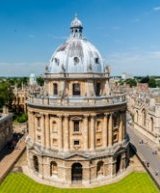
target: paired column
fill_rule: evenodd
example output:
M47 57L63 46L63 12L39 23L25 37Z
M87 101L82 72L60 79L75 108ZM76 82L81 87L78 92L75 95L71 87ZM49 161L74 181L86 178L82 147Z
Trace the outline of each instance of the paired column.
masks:
M91 138L90 143L91 141L90 148L92 150L94 150L95 146L95 114L91 114L91 122L90 135L90 140Z
M31 140L35 141L35 118L33 112L29 112L29 119L28 123L29 131L29 136L33 139Z
M124 111L123 115L122 113L123 119L123 123L122 128L123 126L123 132L122 137L125 138L126 134L126 112Z
M85 114L84 117L84 131L83 135L84 139L84 150L88 149L88 144L89 146L88 141L89 143L88 136L89 135L88 128L88 119L89 115L87 114Z
M44 146L45 148L46 143L45 145L46 141L45 133L46 135L45 129L46 131L45 122L45 115L41 114L40 120L41 119L40 125L41 131L42 137L41 135L42 140L41 142L43 147Z
M123 113L122 111L120 115L120 119L119 132L119 141L120 143L123 139Z
M113 142L113 115L112 112L109 116L109 126L108 130L109 128L108 133L108 145L111 146L112 146Z
M46 148L50 148L50 139L51 141L50 136L50 125L49 114L46 114L44 115L45 119L45 134L46 144Z
M106 114L108 113L104 114L104 118L103 131L103 147L106 148L107 147L108 139L107 141L108 127L108 114Z
M59 119L58 124L58 137L59 137L58 142L58 146L61 150L63 147L63 130L62 117L63 119L62 115L58 115Z
M63 126L64 131L63 129L64 135L64 150L66 150L66 152L69 148L69 116L67 115L65 115L64 120L64 128Z

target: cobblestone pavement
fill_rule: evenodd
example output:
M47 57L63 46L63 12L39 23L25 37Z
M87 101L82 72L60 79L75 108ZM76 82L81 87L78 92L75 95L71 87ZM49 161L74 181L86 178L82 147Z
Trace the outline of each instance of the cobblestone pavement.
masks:
M130 142L133 144L136 149L138 155L142 161L146 166L146 167L152 176L159 185L160 187L160 158L159 153L157 149L157 147L153 142L148 139L147 138L132 127L130 126L127 127L127 131L128 133L130 138ZM141 140L143 140L143 144L140 143ZM154 154L155 151L157 151L157 154Z

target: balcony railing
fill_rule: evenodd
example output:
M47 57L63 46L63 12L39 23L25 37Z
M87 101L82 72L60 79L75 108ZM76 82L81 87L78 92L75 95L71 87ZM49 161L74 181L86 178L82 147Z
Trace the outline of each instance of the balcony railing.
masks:
M119 104L126 103L126 96L123 94L119 95L108 96L94 97L79 97L81 96L75 97L64 97L66 98L59 97L33 96L33 95L28 97L28 104L32 104L38 106L38 105L43 106L63 107L75 107L97 106L101 106L114 105Z

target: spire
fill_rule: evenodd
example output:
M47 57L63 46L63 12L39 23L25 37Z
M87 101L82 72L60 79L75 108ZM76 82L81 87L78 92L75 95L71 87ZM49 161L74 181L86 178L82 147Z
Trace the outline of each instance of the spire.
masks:
M73 21L71 23L71 28L70 26L71 30L71 35L72 37L81 38L82 36L82 31L83 27L82 23L78 18L76 13L75 12L75 17Z

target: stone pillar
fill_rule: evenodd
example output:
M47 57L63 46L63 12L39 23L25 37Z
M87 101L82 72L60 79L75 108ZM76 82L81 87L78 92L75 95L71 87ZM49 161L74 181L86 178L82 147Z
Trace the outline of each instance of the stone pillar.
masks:
M112 146L113 140L113 120L112 115L113 117L112 112L109 116L109 126L108 130L109 128L108 135L108 145L111 146Z
M119 130L119 141L120 143L123 139L123 113L121 111L120 117Z
M103 127L103 147L106 148L107 146L108 141L107 143L108 139L107 141L108 126L108 123L107 125L108 119L108 114L104 114L104 118Z
M125 170L126 166L126 159L125 155L122 155L121 160L120 170L123 171Z
M90 149L93 150L94 150L95 146L95 114L91 114L91 118L90 131L90 140L91 138L90 143Z
M123 132L122 136L123 140L126 136L126 111L124 111L122 115L123 115L123 122L122 123L123 127L122 132L123 130L122 134Z
M116 162L117 161L113 160L112 165L112 176L113 178L116 174Z
M69 149L69 119L68 121L69 117L70 116L66 115L65 114L63 127L64 139L64 150L68 151L67 150Z
M33 112L28 112L29 116L29 121L28 119L29 126L28 124L29 128L29 135L34 142L35 140L35 118Z
M62 115L58 115L59 118L58 123L58 139L59 137L58 141L58 145L59 149L62 149L63 147L63 128L62 119Z
M46 144L46 148L48 148L49 150L50 146L50 139L51 141L50 136L50 126L49 122L50 124L49 119L49 114L45 114L45 134Z
M45 137L46 132L44 131L46 131L45 124L45 115L42 114L41 117L41 123L40 128L41 126L41 131L42 137L41 135L42 139L42 142L41 140L42 146L44 146L45 148L46 142L46 135Z
M89 143L88 145L89 140L87 139L89 139L88 136L89 135L88 128L88 117L90 116L85 114L84 117L83 128L84 126L83 130L84 128L83 139L84 147L83 145L84 150L87 150L88 148Z

